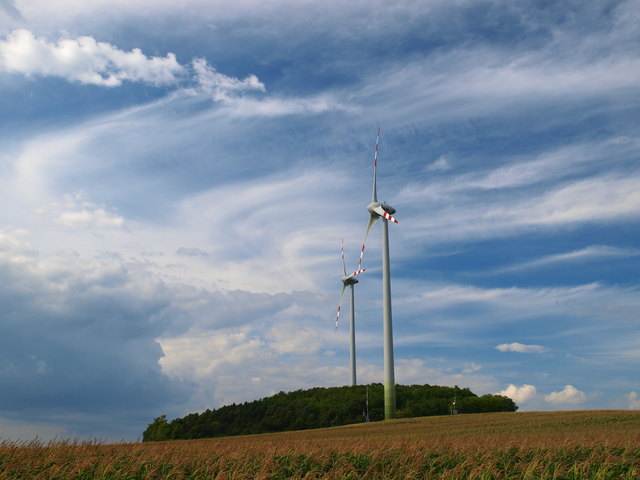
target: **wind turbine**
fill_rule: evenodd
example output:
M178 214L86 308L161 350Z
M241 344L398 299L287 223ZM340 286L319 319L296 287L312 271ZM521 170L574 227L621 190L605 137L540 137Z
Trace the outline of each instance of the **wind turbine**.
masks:
M378 202L377 195L376 181L380 128L378 128L374 159L374 170L372 194L372 200L367 209L370 215L360 255L359 265L362 266L362 259L368 235L378 220L382 217L382 259L383 281L383 324L384 346L384 399L385 419L392 419L396 417L396 402L393 344L391 297L389 255L388 221L399 223L392 215L396 213L395 209L388 204Z
M358 281L357 276L366 270L361 268L347 276L344 258L344 244L342 240L341 257L344 275L341 279L342 283L342 288L338 304L336 320L336 330L337 330L342 301L347 286L350 286L350 298L351 302L350 315L350 386L356 386L356 371L355 348L355 311L354 286Z

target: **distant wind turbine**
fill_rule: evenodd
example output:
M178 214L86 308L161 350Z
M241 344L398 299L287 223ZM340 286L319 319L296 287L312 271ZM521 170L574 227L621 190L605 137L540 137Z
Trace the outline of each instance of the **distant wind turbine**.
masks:
M359 265L361 266L367 237L378 220L382 216L382 258L383 280L383 323L384 345L384 399L385 419L392 419L396 417L396 400L393 343L391 298L388 231L388 221L399 223L392 215L396 213L395 209L388 204L378 202L376 182L380 129L378 127L374 159L374 170L372 194L372 200L367 209L370 215L360 255Z
M342 240L341 253L341 257L344 275L341 279L343 285L339 299L336 320L336 330L337 330L341 307L342 302L345 291L348 285L350 288L350 298L351 302L350 315L350 386L356 386L356 370L355 347L355 311L354 286L358 281L357 276L366 270L361 268L347 276L344 255L344 244Z

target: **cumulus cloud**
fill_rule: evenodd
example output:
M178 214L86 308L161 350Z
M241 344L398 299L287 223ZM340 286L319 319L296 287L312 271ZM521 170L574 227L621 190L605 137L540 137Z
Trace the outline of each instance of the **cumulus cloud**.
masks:
M507 388L497 393L499 395L503 395L508 397L518 404L523 404L533 399L537 394L537 390L535 386L527 384L524 384L519 387L513 384L509 384Z
M28 76L32 75L61 77L73 82L113 87L121 85L124 81L141 82L157 85L174 85L185 72L185 68L178 63L173 53L168 53L166 57L147 57L137 48L127 52L105 42L99 42L89 36L81 36L74 39L64 37L55 44L41 38L36 38L29 30L17 29L10 33L5 40L0 41L0 65L7 71L21 73Z
M35 209L37 213L53 217L56 223L62 226L73 229L78 228L87 228L91 227L100 228L119 228L124 226L124 218L113 211L110 211L103 206L95 204L89 201L85 193L80 192L73 194L65 194L61 202L51 202Z
M288 322L275 326L267 332L266 337L269 341L269 347L277 352L281 354L311 354L317 352L322 346L321 338L316 330L309 328L301 328L292 322Z
M497 345L495 348L500 351L505 352L532 353L542 353L548 351L548 348L538 345L529 345L523 344L516 342L504 344Z
M571 385L566 385L561 391L557 392L553 392L549 394L544 397L546 402L560 405L564 404L573 405L579 404L585 402L587 398L585 394Z
M413 384L423 384L427 383L437 385L446 385L450 386L459 385L463 385L469 388L476 393L482 394L495 391L496 387L495 379L491 376L486 374L484 375L477 374L478 368L456 368L449 365L442 359L430 359L427 361L417 358L397 358L395 363L396 365L396 379L397 383L406 385ZM382 372L378 372L377 376L368 381L378 381L382 376Z
M242 80L219 73L202 58L192 60L192 67L195 73L195 79L198 85L199 91L208 95L212 96L214 100L228 100L230 96L240 94L246 91L255 90L265 92L265 85L254 75L250 75Z
M120 227L125 223L122 217L111 213L102 208L96 207L97 208L89 209L85 208L78 211L72 211L62 212L58 218L58 221L61 225L73 228L78 227L94 226L99 227Z
M241 328L236 330L190 333L173 338L158 339L165 355L159 360L163 371L172 377L187 376L196 381L208 380L212 376L219 373L226 367L237 367L241 365L248 365L258 358L265 362L270 353L264 349L265 345L263 340L246 328Z
M328 95L321 95L309 98L291 97L249 98L245 94L251 92L266 92L265 85L252 73L241 79L220 73L203 58L194 58L189 65L181 65L172 52L163 57L146 57L138 47L126 52L109 43L96 41L92 36L82 36L75 38L61 38L55 43L36 37L30 30L16 29L0 42L0 68L27 76L60 77L72 82L110 87L120 86L125 82L139 82L160 86L177 85L182 82L186 84L180 91L187 95L204 95L227 106L231 114L239 116L278 116L296 114L312 114L346 108Z
M625 396L625 397L628 403L628 408L631 409L640 409L640 397L637 392L633 391L626 395Z
M269 340L260 326L260 317L248 322L238 310L236 322L245 324L239 327L205 331L195 329L179 336L159 339L164 355L160 360L161 369L172 378L181 378L193 383L197 387L192 393L188 408L201 409L257 398L280 391L322 385L340 384L340 376L347 380L346 367L341 368L331 364L336 362L318 362L316 355L310 355L308 351L295 362L287 362L280 354L287 353L303 353L304 346L295 342L282 342Z
M266 92L265 86L253 73L242 79L225 75L219 72L204 59L199 58L192 61L191 66L194 73L195 88L185 89L185 92L189 93L209 96L214 100L226 105L230 114L241 117L256 116L276 117L286 115L309 114L316 114L331 110L346 109L340 103L327 96L318 96L310 98L290 97L274 97L254 98L244 94L251 92Z
M449 160L444 156L441 156L435 161L427 166L427 171L445 171L450 169L451 167Z
M157 362L163 352L153 338L171 325L172 309L178 310L177 301L157 277L113 258L99 260L79 258L73 255L49 256L40 254L12 233L0 233L0 310L3 314L0 330L0 411L7 412L15 419L46 423L65 417L65 424L76 433L86 435L110 430L108 416L120 427L126 425L119 435L130 435L138 430L149 416L148 409L169 408L185 395L176 382L171 382L161 371Z

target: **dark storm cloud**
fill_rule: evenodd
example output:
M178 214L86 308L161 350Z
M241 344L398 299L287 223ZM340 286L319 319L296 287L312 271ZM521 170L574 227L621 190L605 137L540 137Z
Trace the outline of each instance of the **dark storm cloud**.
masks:
M10 243L4 235L0 255L0 310L2 319L0 326L0 412L10 412L9 417L41 420L72 412L126 418L131 412L170 406L185 399L178 382L171 382L162 373L158 364L163 352L154 339L167 329L170 294L164 284L151 275L131 270L117 260L89 262L70 257L60 260L43 259L17 242Z

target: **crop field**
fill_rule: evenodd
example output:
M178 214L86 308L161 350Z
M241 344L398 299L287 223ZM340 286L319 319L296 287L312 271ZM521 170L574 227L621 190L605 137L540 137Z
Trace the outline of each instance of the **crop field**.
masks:
M571 411L474 414L406 419L325 429L226 438L150 443L105 444L98 442L1 442L0 447L0 479L274 479L297 478L373 479L378 478L418 479L426 478L481 479L640 479L640 411Z

